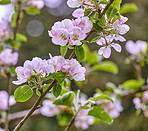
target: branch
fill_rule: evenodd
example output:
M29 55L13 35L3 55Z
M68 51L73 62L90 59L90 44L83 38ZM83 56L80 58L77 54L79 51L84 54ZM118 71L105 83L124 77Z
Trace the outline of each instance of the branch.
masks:
M21 6L19 5L18 9L18 13L17 17L16 22L17 23L15 29L14 27L13 36L14 41L16 39L16 35L18 30L20 18L20 14L22 10L21 11Z
M110 1L106 6L102 13L99 15L99 19L102 18L102 17L105 13L109 7L113 2L115 0L110 0Z
M30 110L26 115L19 123L15 128L13 131L18 131L23 125L26 121L32 114L37 108L37 107L40 103L43 98L53 86L57 81L56 80L56 79L52 81L50 85L45 91L45 93L44 91L34 104Z
M4 127L5 127L5 131L8 131L8 126L9 122L8 117L9 119L10 108L9 101L11 93L12 82L12 78L10 72L8 75L7 73L8 81L8 90L7 88L8 92L7 105L6 115Z

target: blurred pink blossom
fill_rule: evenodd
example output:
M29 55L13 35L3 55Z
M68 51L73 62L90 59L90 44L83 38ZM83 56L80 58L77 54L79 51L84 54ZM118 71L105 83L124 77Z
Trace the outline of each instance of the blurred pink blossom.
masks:
M7 92L3 90L4 91L0 91L0 110L6 110L7 109L8 99L8 93ZM16 102L13 95L11 95L9 99L9 105L11 106L15 104Z
M128 40L130 41L127 41L125 46L127 51L131 54L134 55L139 55L141 53L145 53L147 48L147 43L144 41L139 40L134 43L132 40Z
M13 54L12 49L9 49L7 48L3 50L0 54L0 66L7 66L16 65L16 64L18 60L18 54L19 53L15 52Z

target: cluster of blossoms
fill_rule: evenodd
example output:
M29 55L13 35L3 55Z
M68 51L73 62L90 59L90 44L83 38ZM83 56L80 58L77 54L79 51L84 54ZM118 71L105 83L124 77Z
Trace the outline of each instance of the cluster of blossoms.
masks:
M81 109L78 113L75 119L74 124L77 128L85 129L89 128L90 125L93 125L94 121L95 123L95 118L93 116L89 116L88 113L91 109ZM76 96L73 102L76 112L79 110L80 106L82 106L86 104L87 100L86 98L82 96L79 98L77 97L79 96Z
M72 59L70 60L60 56L56 56L52 57L51 55L51 58L47 60L43 60L40 58L36 57L31 60L33 61L26 60L23 67L22 66L18 66L16 69L17 77L18 81L13 81L14 84L18 85L24 83L29 79L32 74L36 74L40 73L42 77L45 77L45 75L49 75L50 73L61 72L59 71L64 72L69 76L73 78L73 79L77 81L81 81L85 80L85 68L81 66L77 60L76 59Z
M135 108L138 109L145 111L144 112L145 117L148 117L148 110L147 106L148 102L148 91L144 91L143 96L142 98L136 97L133 99L133 103L135 104Z
M121 104L121 100L117 99L115 96L111 96L111 98L114 102L113 104L111 101L107 100L96 101L96 104L99 105L104 108L106 112L111 116L109 117L115 118L119 117L120 113L121 111L122 113L123 108ZM95 96L93 97L96 97L100 95L97 93L93 95Z
M130 41L127 41L125 46L127 51L132 55L138 56L142 54L146 53L147 47L147 43L144 41L138 40L134 43L132 40L128 40Z
M113 47L117 52L121 52L121 47L120 45L116 43L112 43L113 40L120 40L118 41L123 42L127 40L122 36L120 36L126 34L129 30L130 29L128 25L124 24L128 19L129 18L121 16L120 20L117 20L111 25L109 31L110 29L109 33L105 34L104 38L102 37L97 41L95 42L99 45L104 46L100 48L98 52L98 54L102 55L102 53L105 58L109 58L111 54L111 49L109 48Z
M82 17L81 18L82 14L79 15L77 11L76 13L73 14L73 16L78 17L78 18L74 20L66 19L60 22L56 22L52 27L52 29L53 30L49 31L49 36L52 37L52 42L57 45L64 46L69 42L69 43L71 46L78 45L82 45L81 40L84 40L86 37L86 33L90 32L92 28L92 26L93 26L91 21L90 21L88 17Z
M74 105L73 106L77 113L78 110L78 112L76 118L75 117L74 125L78 128L85 129L89 128L89 126L93 124L95 120L96 119L92 116L89 116L88 113L90 110L91 109L81 109L79 112L80 104L79 104L80 102L82 106L83 105L88 101L83 97L81 97L78 101L78 99L76 96L73 102ZM69 107L61 105L57 105L59 106L53 104L53 100L44 100L43 103L43 107L42 105L40 112L41 110L41 114L48 117L52 117L57 115L62 111L68 109L66 108L70 108ZM60 97L61 96L57 97L60 98Z
M3 50L0 54L0 66L9 66L16 65L16 64L18 60L18 53L16 52L12 52L12 49L7 48Z
M8 105L8 93L5 91L0 91L0 110L6 110ZM11 106L15 104L16 102L13 95L11 95L9 101L9 105Z

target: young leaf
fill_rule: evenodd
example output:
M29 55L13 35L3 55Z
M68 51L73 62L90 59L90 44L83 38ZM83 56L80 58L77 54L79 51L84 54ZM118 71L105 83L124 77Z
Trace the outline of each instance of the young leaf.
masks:
M26 13L30 15L36 15L40 13L40 9L39 9L35 6L27 6L25 9Z
M103 28L97 24L94 23L93 26L94 30L99 32L103 30Z
M53 87L53 94L56 98L57 97L61 94L62 89L61 85L57 84L56 83Z
M11 2L11 0L1 0L0 3L0 5L10 4Z
M138 9L138 8L135 3L127 3L123 5L120 10L120 14L123 14L132 12L136 12Z
M111 117L107 114L103 108L98 106L95 106L93 109L88 112L88 115L90 115L100 119L101 120L105 122L110 123L113 121Z
M70 91L71 92L68 92L64 94L58 99L56 99L53 103L53 104L58 105L65 105L71 107L72 104L75 96L74 92Z
M84 16L88 16L91 12L92 10L88 8L89 9L85 9L84 14Z
M50 84L46 84L48 85L43 86L43 93L45 91ZM36 93L39 97L41 94L41 93L38 89L37 87L36 92Z
M26 36L23 35L19 33L17 33L16 36L16 40L19 41L27 42L27 40Z
M105 95L100 95L92 99L93 101L104 100L108 100L112 102L113 104L113 101L109 96Z
M93 38L90 43L91 43L95 42L101 38L101 36L99 36L94 38Z
M94 65L93 68L95 71L97 70L110 72L114 74L117 74L118 72L118 67L114 62L108 61L104 61L104 62Z
M122 85L124 89L135 90L139 89L140 88L144 85L145 81L144 79L139 80L141 81L135 80L131 79L133 80L128 80L123 83Z
M83 62L81 61L83 60L85 56L84 52L84 48L81 46L76 46L75 50L77 58L79 62Z
M115 90L117 88L115 84L110 82L107 82L106 84L106 88L110 90Z
M66 73L62 72L56 72L51 75L60 83L62 83L64 80L66 76Z
M66 55L67 51L67 45L63 46L61 46L60 49L61 56L65 57L64 56Z
M33 96L33 90L27 85L23 85L25 86L21 86L16 89L14 93L14 97L16 101L20 102L24 102L31 98L32 94Z

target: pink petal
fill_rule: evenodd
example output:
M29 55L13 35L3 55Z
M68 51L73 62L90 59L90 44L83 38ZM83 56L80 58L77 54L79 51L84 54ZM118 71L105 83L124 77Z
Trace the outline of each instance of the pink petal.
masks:
M111 45L117 52L121 52L121 46L120 45L116 43L112 43Z
M98 52L99 55L102 55L106 47L101 47Z
M111 54L111 49L107 47L104 51L103 54L103 55L105 58L109 58Z
M84 10L80 8L78 9L76 9L72 14L72 16L77 18L80 17L84 16Z

